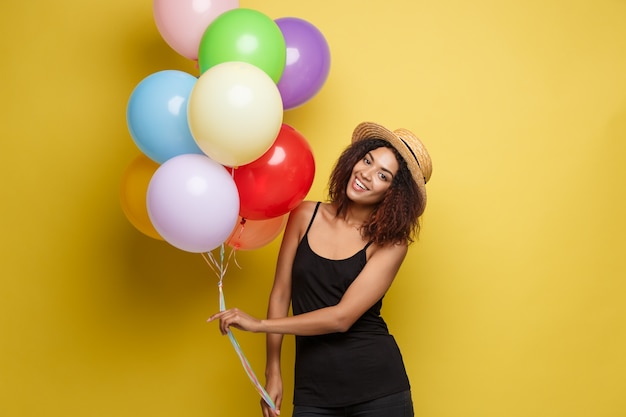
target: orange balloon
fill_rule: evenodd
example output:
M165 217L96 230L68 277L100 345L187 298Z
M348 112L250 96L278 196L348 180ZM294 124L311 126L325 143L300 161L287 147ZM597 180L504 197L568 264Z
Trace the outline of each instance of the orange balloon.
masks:
M258 220L254 220L244 219L240 217L238 222L225 243L234 249L239 250L251 250L260 248L268 244L277 237L284 228L288 219L288 213L284 215L268 219Z
M159 165L142 153L134 159L128 166L124 172L121 180L120 199L122 210L131 224L142 233L154 239L163 240L152 224L148 214L146 201L146 197L148 186L152 177Z

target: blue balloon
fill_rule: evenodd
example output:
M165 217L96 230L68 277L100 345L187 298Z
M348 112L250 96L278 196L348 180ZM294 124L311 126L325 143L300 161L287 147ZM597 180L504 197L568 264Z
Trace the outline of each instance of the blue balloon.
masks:
M187 118L187 107L190 94L198 78L184 72L175 70L166 70L152 74L141 81L132 92L127 107L127 122L130 133L135 143L146 156L160 164L173 157L184 154L203 154L202 150L197 145L190 131Z

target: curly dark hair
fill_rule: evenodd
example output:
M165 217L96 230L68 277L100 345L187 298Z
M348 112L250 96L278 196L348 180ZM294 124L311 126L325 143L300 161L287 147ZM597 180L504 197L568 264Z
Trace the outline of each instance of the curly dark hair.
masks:
M386 147L393 151L400 167L382 201L376 207L369 218L361 228L361 233L367 240L379 245L402 243L411 244L419 233L419 214L422 210L424 203L405 161L394 147L388 142L379 138L369 138L355 142L346 148L338 159L330 176L328 193L329 201L337 206L336 216L340 216L345 214L350 203L346 190L351 178L353 168L368 152L381 147Z

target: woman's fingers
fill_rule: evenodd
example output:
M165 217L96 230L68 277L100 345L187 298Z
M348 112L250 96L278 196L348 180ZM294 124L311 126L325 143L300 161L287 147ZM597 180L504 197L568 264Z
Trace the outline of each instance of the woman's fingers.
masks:
M277 407L276 411L272 410L266 402L262 399L261 400L261 406L263 414L263 417L276 417L280 415L280 411Z
M219 319L220 323L219 324L220 330L223 335L226 334L231 326L241 330L250 331L255 331L259 320L236 308L232 308L212 315L207 321L210 322Z
M222 335L223 335L227 334L230 324L228 320L229 314L230 314L230 310L225 310L220 312L216 313L209 317L208 321L206 322L211 322L217 320L219 320L219 329Z

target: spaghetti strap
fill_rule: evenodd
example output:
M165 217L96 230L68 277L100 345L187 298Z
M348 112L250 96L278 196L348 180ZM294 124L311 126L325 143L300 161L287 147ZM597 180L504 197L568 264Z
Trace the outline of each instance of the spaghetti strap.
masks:
M367 250L367 249L373 242L374 241L370 241L364 246L363 250Z
M321 203L319 200L316 205L310 221L306 230L304 236L307 236L312 224L317 212L319 207Z

